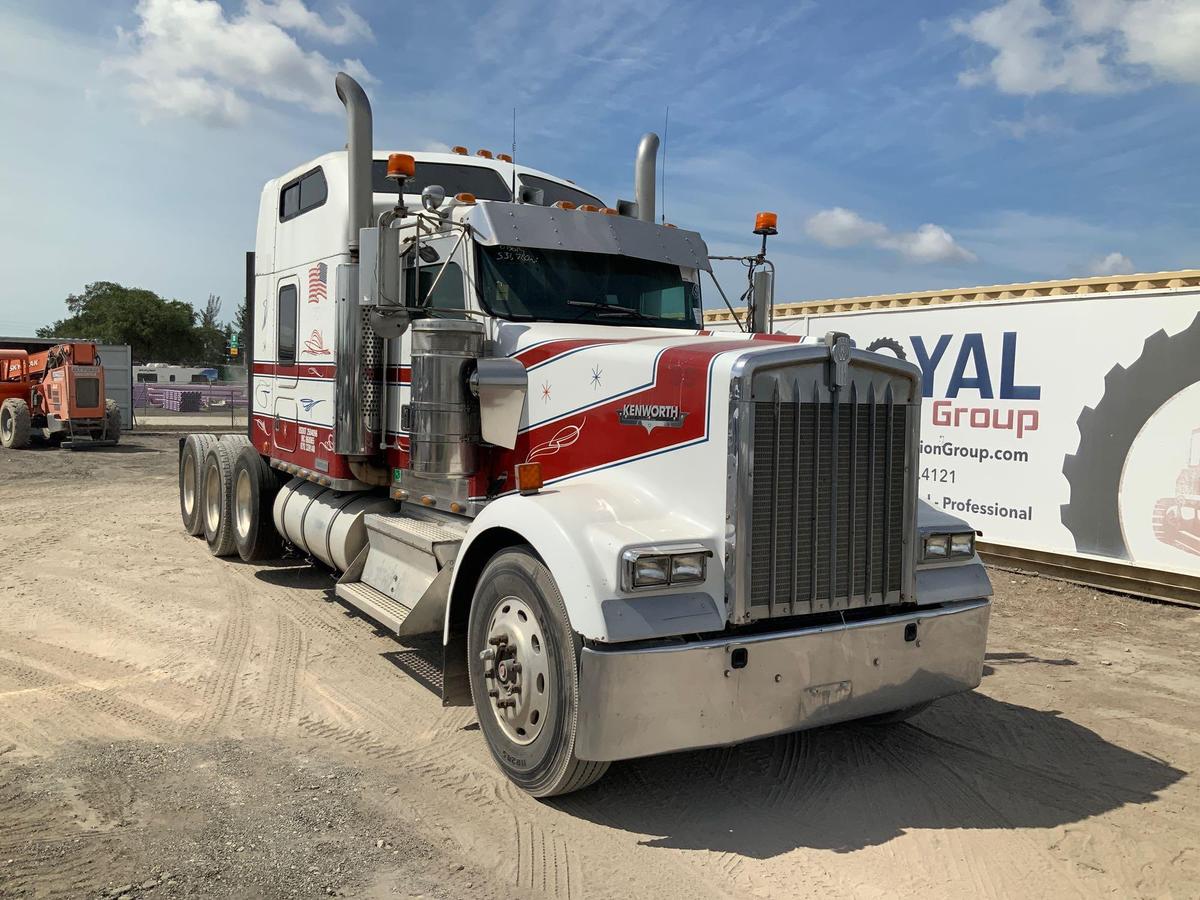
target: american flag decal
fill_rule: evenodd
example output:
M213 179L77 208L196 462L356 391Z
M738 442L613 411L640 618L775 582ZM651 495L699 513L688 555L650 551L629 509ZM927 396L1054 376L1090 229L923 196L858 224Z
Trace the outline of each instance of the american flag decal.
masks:
M316 303L327 297L327 282L328 266L322 262L311 267L308 272L308 303Z

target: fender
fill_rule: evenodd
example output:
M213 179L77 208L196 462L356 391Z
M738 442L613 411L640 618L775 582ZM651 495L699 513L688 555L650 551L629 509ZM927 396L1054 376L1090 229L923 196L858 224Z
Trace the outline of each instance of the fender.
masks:
M544 490L534 496L510 495L492 501L474 521L459 551L458 560L472 560L472 548L480 541L496 549L518 543L528 543L550 570L562 594L572 627L586 639L600 642L623 641L718 629L725 624L720 535L712 534L689 516L663 509L661 501L645 489L609 484L579 483ZM621 552L630 546L697 540L715 552L704 584L651 595L623 593L619 585ZM453 622L462 620L482 564L455 565L444 627L444 643L450 644ZM662 614L643 615L640 611L651 607Z
M984 564L977 553L970 559L959 562L921 563L919 555L915 574L917 603L921 605L931 605L993 596L993 589ZM917 515L918 546L913 551L920 555L920 538L928 532L965 532L974 530L965 521L922 500L918 500Z

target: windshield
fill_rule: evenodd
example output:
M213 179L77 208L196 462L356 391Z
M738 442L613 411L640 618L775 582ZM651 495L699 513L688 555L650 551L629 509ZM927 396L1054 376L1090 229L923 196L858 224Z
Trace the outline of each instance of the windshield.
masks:
M645 326L698 329L700 292L696 271L676 265L613 255L506 246L479 247L482 299L485 308L492 314L513 319L566 322L589 322L609 325L631 323Z
M577 205L590 204L601 206L605 205L599 198L577 189L548 179L523 173L520 177L522 185L542 191L541 205L551 206L556 202L565 200Z

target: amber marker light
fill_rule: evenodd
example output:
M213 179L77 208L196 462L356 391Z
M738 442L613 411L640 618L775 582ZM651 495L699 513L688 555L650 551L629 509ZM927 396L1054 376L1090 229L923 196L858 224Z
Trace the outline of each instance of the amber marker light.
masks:
M753 233L764 236L777 234L777 213L767 211L763 211L756 214L755 225Z
M468 192L460 192L454 196L454 200L463 204L472 204L476 203L476 196Z
M592 204L585 203L578 206L578 211L591 212L598 212L601 208L597 206Z
M508 154L504 153L500 153L496 155L496 159L508 163L513 163L513 158Z
M451 153L458 155L469 155L468 149L464 146L455 146L451 148Z
M491 151L486 149L480 149L476 151L476 156L483 158L492 159L493 155Z
M386 177L394 179L401 178L412 178L415 174L415 160L410 154L394 153L387 157Z
M566 200L560 200L551 205L553 208L565 210L573 210L577 207L573 202Z
M617 209L608 207L604 207L599 211L603 214L612 216L619 215L619 211Z
M540 462L519 464L515 467L518 491L523 495L530 495L535 494L544 486Z

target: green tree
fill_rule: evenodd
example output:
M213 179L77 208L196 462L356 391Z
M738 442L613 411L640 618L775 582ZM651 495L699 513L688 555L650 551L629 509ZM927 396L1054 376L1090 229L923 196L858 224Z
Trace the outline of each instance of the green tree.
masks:
M238 337L240 357L244 357L247 353L248 340L251 334L251 324L247 304L244 299L235 312L232 325L232 333L236 333Z
M127 287L111 282L95 282L87 285L82 293L70 295L66 300L69 316L37 331L38 337L68 337L94 339L102 343L129 344L135 361L177 364L194 364L204 362L204 348L197 320L199 316L190 303L177 300L168 300L148 290Z
M221 298L210 293L204 309L201 313L198 329L198 335L201 346L202 360L206 365L217 365L225 362L228 333L228 326L222 325L219 321L221 306Z

